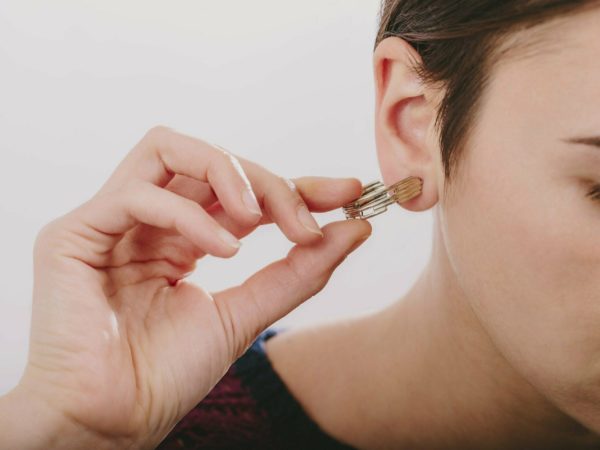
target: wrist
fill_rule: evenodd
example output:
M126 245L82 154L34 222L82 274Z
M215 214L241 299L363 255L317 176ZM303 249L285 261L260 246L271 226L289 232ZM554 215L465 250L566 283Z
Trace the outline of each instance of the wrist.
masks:
M76 422L52 406L47 402L18 385L6 394L0 397L0 427L3 431L0 435L0 448L11 448L23 450L34 450L41 449L53 450L91 448L100 450L125 449L131 449L136 448L129 442L123 442L95 432Z

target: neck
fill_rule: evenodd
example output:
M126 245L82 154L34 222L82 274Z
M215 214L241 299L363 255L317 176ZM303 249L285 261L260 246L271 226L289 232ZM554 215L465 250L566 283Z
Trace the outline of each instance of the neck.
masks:
M589 448L598 444L597 437L557 408L514 370L496 348L469 305L460 288L447 255L440 230L436 223L431 261L407 294L397 302L373 315L365 316L361 326L363 343L367 349L369 373L365 382L359 385L371 387L357 390L359 404L369 405L367 409L358 408L351 421L355 424L342 434L361 448L462 449L495 449L518 448L538 449ZM376 424L367 430L356 423ZM372 391L373 380L377 380L376 393Z

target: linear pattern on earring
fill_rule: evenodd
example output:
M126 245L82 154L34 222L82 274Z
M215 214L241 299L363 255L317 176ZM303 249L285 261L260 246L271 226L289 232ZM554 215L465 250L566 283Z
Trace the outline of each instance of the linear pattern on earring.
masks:
M362 194L359 198L343 206L343 209L346 219L366 219L382 213L386 211L388 206L394 203L402 203L415 197L422 192L423 181L420 177L409 176L387 188L381 181L374 181L363 186Z

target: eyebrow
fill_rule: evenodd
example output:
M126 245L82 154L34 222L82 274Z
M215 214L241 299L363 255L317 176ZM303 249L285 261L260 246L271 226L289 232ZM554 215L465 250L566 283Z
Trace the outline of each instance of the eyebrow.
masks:
M565 141L571 143L589 145L587 146L592 146L600 148L600 136L590 136L586 137L574 137L563 139Z

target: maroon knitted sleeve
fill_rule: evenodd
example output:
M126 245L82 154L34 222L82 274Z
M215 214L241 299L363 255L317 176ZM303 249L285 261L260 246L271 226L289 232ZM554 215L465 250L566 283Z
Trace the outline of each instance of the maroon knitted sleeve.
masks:
M264 341L285 329L279 328L270 328L261 333L249 348L230 368L208 395L175 426L159 446L160 450L200 449L223 450L259 449L264 450L355 450L325 433L310 419L271 366L263 345Z

